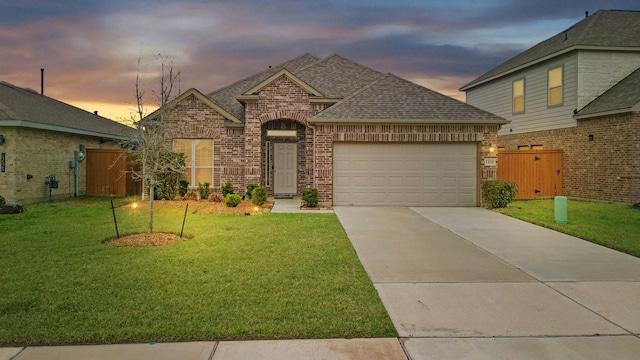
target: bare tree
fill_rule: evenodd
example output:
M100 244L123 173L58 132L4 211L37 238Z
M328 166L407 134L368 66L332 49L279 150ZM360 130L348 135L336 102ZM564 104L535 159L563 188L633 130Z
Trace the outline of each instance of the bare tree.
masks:
M182 172L184 168L184 158L171 151L170 132L165 120L169 118L173 111L174 107L171 102L175 97L172 92L179 81L180 71L174 73L173 64L173 58L157 55L156 59L161 62L160 68L161 72L159 92L152 91L160 109L148 115L144 103L144 92L140 77L140 68L141 58L138 59L138 70L136 74L135 88L136 104L136 114L131 116L135 130L130 138L124 144L132 160L134 166L130 172L134 180L143 181L143 201L146 189L148 187L149 213L148 233L153 233L153 204L155 196L155 190L163 176L170 172Z

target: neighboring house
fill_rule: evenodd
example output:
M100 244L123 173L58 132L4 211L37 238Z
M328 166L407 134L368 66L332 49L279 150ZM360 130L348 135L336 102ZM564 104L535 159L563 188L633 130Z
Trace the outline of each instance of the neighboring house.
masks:
M511 121L510 125L502 126L498 134L499 149L513 150L561 149L563 153L563 191L566 196L632 203L640 201L640 35L640 11L601 10L554 36L525 51L463 86L461 90L466 91L467 103L494 113Z
M58 198L85 194L87 177L85 156L87 150L94 149L119 147L117 140L126 138L131 128L40 94L33 90L21 88L5 82L0 82L0 194L10 203L27 203L48 200L50 187L46 184L51 174L56 177L58 187L51 189L52 198Z
M182 94L165 108L151 114L150 119L169 109L170 116L164 121L171 127L168 137L174 150L187 154L189 163L185 175L192 187L206 182L216 189L229 180L234 186L236 193L243 193L247 183L257 183L266 187L271 196L299 196L304 188L318 188L321 203L339 205L398 205L479 206L481 201L480 190L482 182L496 179L496 168L490 158L495 156L496 136L499 125L507 123L504 119L390 74L378 72L335 54L323 59L306 54L205 95L197 90L191 89Z

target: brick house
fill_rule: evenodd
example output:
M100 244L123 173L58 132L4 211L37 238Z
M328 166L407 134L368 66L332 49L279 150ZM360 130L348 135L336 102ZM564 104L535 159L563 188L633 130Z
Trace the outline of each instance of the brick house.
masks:
M119 147L117 140L126 138L129 127L40 94L32 90L18 87L5 82L0 82L0 194L10 203L28 203L46 200L49 196L49 186L44 183L49 175L55 175L59 187L52 189L52 198L58 198L85 194L87 181L85 156L87 149L95 149ZM72 168L70 162L77 160L77 168Z
M508 150L526 150L559 149L563 150L562 187L565 196L631 203L640 201L640 84L640 11L601 10L577 23L573 26L523 52L465 85L459 90L466 91L467 103L496 114L511 121L508 125L502 126L498 133L498 148Z
M164 120L170 128L167 138L174 150L187 154L189 163L184 175L192 186L207 182L215 190L229 180L240 194L249 183L257 183L267 187L270 196L298 196L304 188L318 188L321 203L339 205L406 205L479 206L481 201L479 194L481 183L496 178L496 167L490 158L495 157L496 136L499 125L507 123L504 119L390 74L378 72L335 54L323 59L306 54L207 94L191 88L168 105L170 115ZM166 108L148 116L153 118Z

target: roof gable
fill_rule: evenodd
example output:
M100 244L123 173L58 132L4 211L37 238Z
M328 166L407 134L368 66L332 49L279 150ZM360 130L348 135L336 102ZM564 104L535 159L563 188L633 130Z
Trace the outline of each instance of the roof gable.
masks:
M281 77L286 76L298 85L314 96L320 97L324 96L320 92L309 85L303 81L298 77L285 68L278 71L274 73L270 76L264 80L254 86L248 90L244 92L244 95L252 95L258 92L271 84Z
M195 88L192 88L184 92L174 99L168 104L169 107L173 107L186 99L191 96L193 96L214 110L227 119L234 123L242 123L242 121L232 114L223 108L214 101L208 97L203 94ZM150 114L146 118L152 119L160 114L161 109L157 109L157 110Z
M640 112L640 67L632 73L581 109L575 116L578 119L596 116L609 115L630 112Z
M16 126L33 128L117 139L124 139L132 129L125 125L40 94L32 90L25 89L5 82L0 82L0 126Z
M640 11L600 10L569 28L548 39L543 41L519 54L461 87L461 92L473 87L527 67L573 50L584 49L611 49L629 51L640 51Z
M313 123L330 122L356 122L441 123L482 123L501 124L508 123L508 121L495 115L391 74L386 74L385 76L335 105L308 120Z
M242 120L244 119L244 109L241 103L236 100L236 96L243 94L249 89L267 78L272 74L283 68L286 68L291 71L295 71L312 63L316 62L321 59L309 54L306 54L288 61L233 83L222 88L209 93L206 96L220 106L230 113L236 118Z

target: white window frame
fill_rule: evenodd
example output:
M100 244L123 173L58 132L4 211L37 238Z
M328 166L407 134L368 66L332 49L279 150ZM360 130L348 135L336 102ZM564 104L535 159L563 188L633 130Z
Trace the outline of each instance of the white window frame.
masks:
M525 80L526 79L523 78L515 80L512 83L512 114L521 114L525 112L525 107L526 109L525 102ZM516 97L515 90L515 86L517 82L522 82L522 94L517 96ZM522 98L522 110L517 110L516 112L515 102L517 98Z
M547 107L553 107L562 106L564 103L564 66L557 66L547 70ZM560 70L560 84L552 86L550 83L550 76L551 72L556 70ZM560 102L551 104L551 97L550 95L551 91L560 88Z
M195 188L199 185L193 182L196 180L196 169L204 169L211 168L211 179L210 186L213 186L214 173L215 173L214 143L213 139L200 139L178 138L173 140L173 148L175 151L175 145L176 141L189 141L191 145L191 152L190 157L191 161L191 165L185 166L190 168L190 181L189 188ZM212 152L211 156L212 160L211 166L196 166L196 141L211 141L211 148Z

